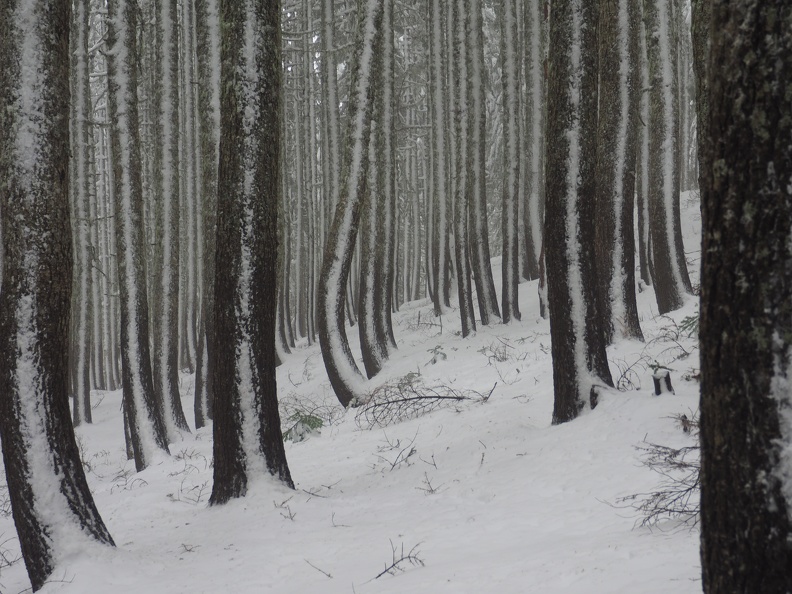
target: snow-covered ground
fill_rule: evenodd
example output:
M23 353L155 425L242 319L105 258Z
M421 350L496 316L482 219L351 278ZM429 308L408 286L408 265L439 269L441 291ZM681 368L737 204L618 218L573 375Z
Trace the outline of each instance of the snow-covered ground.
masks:
M642 517L618 499L655 488L661 478L643 465L637 446L647 441L676 447L694 444L672 416L694 413L698 405L698 383L685 377L699 364L696 343L676 326L698 310L695 298L670 317L658 318L651 289L637 295L646 344L626 340L608 349L612 372L627 390L607 392L596 409L563 426L550 426L553 402L549 323L539 318L536 281L520 284L521 322L480 328L474 338L461 339L457 312L451 310L439 326L427 301L408 304L394 318L399 349L373 386L409 374L426 385L490 394L383 428L361 428L354 409L343 413L329 386L318 345L298 347L277 372L285 429L296 409L324 420L324 426L301 442L287 441L287 456L296 487L294 492L263 476L252 484L247 497L221 507L206 507L211 487L211 428L201 429L170 446L173 456L139 474L125 457L119 393L94 393L94 424L77 430L96 503L117 544L116 550L96 546L63 559L44 592L93 593L376 593L684 593L701 592L697 531L670 520L651 529L637 526ZM683 223L692 278L697 285L700 219L697 200L683 196ZM653 396L650 362L670 366L676 395ZM30 587L22 561L0 572L0 590L17 593ZM7 557L19 555L13 521L0 517L0 541ZM185 410L192 410L192 377L182 377ZM409 555L390 573L381 574L393 561ZM356 331L349 334L356 349Z

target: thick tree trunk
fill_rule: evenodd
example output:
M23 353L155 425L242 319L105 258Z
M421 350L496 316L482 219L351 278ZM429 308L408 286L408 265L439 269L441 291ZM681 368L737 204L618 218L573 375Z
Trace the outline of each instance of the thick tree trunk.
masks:
M701 165L705 149L704 144L708 128L709 110L709 84L708 67L709 45L712 4L712 0L692 0L691 14L692 34L693 66L695 77L695 93L697 151L699 164L699 178L697 182L701 186L703 173Z
M0 9L0 129L0 233L3 243L3 283L0 298L0 432L9 496L21 550L34 591L44 586L62 552L93 540L110 545L114 543L96 508L84 474L70 418L68 397L69 381L68 341L72 262L68 188L69 178L69 45L70 3L62 2L45 7L23 2L5 2Z
M634 200L636 151L637 147L640 70L638 29L640 25L639 0L599 0L599 114L597 134L596 205L596 251L598 275L596 279L599 303L606 343L622 337L643 340L637 310L635 291Z
M545 223L548 298L551 330L555 401L553 423L560 423L574 419L589 400L593 408L598 385L612 385L596 303L596 274L594 258L595 178L597 112L597 53L584 49L597 47L597 0L561 0L553 5L550 26L550 46L555 49L550 55L548 90L548 105L547 154L547 204Z
M142 192L140 170L140 151L138 131L136 58L137 54L136 28L137 16L137 4L130 0L111 0L108 5L109 19L108 44L111 49L108 61L109 97L109 116L113 123L110 129L113 160L115 215L119 228L116 247L119 259L121 314L121 345L123 398L129 422L136 467L140 471L150 464L159 451L167 451L167 436L163 418L155 396L149 350L149 333L145 265L145 252L142 219Z
M275 369L275 333L277 253L277 215L281 189L279 155L281 106L280 3L272 0L220 0L221 34L221 129L219 159L217 229L217 261L223 263L215 273L215 348L213 352L214 386L218 396L214 406L214 482L210 505L221 504L246 494L249 482L258 475L271 474L289 487L293 485L285 455L278 408Z
M709 64L710 114L705 128L702 197L703 234L701 316L701 521L703 586L706 593L751 593L778 594L792 592L792 325L792 243L789 238L792 227L792 94L792 5L786 0L716 0L712 6L712 44Z

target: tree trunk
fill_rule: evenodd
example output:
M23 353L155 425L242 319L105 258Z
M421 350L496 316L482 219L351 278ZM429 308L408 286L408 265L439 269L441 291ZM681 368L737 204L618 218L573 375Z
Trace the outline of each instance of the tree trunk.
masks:
M203 230L203 249L200 321L198 336L198 350L196 362L195 401L194 409L196 430L205 425L207 419L211 418L214 395L213 384L213 371L210 366L214 345L214 294L217 182L220 113L219 96L220 89L219 54L219 28L217 0L197 0L195 5L197 44L198 98L201 156L200 168L201 174L201 203Z
M792 78L792 5L785 0L716 0L712 6L712 42L709 64L710 114L705 128L702 197L703 236L701 314L701 522L703 586L706 593L758 592L776 594L792 592L792 417L792 365L792 244L789 237L792 226L792 129L790 85Z
M520 171L520 157L519 88L520 90L517 32L516 0L503 0L500 18L501 29L502 99L503 127L503 187L502 210L502 318L504 323L509 323L512 319L520 320L518 297L519 271L518 203Z
M346 335L344 309L347 285L359 227L361 203L365 194L373 97L374 50L380 43L383 6L379 0L367 0L359 19L359 24L348 107L351 114L342 188L325 250L319 285L318 327L322 354L329 379L337 397L343 406L348 406L360 391L362 377L353 358Z
M281 189L279 156L281 104L280 3L272 0L220 0L221 34L221 129L219 159L217 229L217 261L224 264L216 269L214 385L218 397L214 406L214 482L210 505L222 504L233 498L245 496L250 479L267 472L291 488L293 484L286 459L278 409L275 369L275 333L277 253L277 215Z
M475 315L473 306L470 273L468 230L468 206L472 199L472 181L468 173L472 168L472 153L469 140L473 136L474 118L470 118L469 81L468 65L472 62L467 57L470 36L470 20L465 0L453 0L456 4L454 23L454 30L447 32L454 37L454 63L456 87L452 93L456 98L456 109L454 115L456 134L456 192L454 204L454 245L456 265L458 298L461 320L462 338L476 332ZM473 10L478 10L477 3Z
M112 148L115 207L115 216L119 226L116 249L119 256L121 315L121 345L123 397L129 421L136 467L140 471L147 467L159 451L168 451L166 430L160 409L156 403L149 350L149 332L145 269L145 252L142 219L142 192L140 170L140 151L138 131L136 58L137 54L136 24L137 20L137 4L130 0L111 0L108 4L109 19L108 44L111 49L107 65L109 81L109 116L113 123L110 130Z
M617 338L632 338L643 340L637 310L635 290L634 202L636 151L637 147L640 70L638 29L640 25L639 0L599 0L599 116L597 134L596 205L596 252L598 273L596 281L606 344Z
M0 295L0 432L9 497L20 546L34 592L44 586L62 552L93 540L113 546L112 539L97 510L86 481L70 418L68 395L69 382L68 339L72 262L69 199L69 43L70 3L62 2L45 7L7 1L0 9L0 131L0 225L2 229L3 283Z
M545 219L547 282L552 348L555 403L552 423L565 422L576 418L588 400L594 407L598 387L602 384L613 385L608 366L600 320L596 306L596 273L594 257L595 176L597 113L597 53L584 49L597 47L597 0L561 0L553 5L550 26L550 47L555 48L550 54L548 90L547 169L547 203Z
M644 20L646 28L647 52L651 85L649 93L649 127L648 198L654 284L659 314L663 314L682 307L686 294L692 293L681 235L679 157L679 107L676 34L676 24L673 12L673 0L644 0Z
M71 358L73 407L72 418L74 426L92 422L90 392L90 365L92 308L99 306L91 302L90 219L90 183L89 168L91 103L88 48L89 18L89 0L78 0L74 6L72 36L72 76L73 84L71 125L72 135L72 210L73 216L75 273L73 279L72 318L70 348Z

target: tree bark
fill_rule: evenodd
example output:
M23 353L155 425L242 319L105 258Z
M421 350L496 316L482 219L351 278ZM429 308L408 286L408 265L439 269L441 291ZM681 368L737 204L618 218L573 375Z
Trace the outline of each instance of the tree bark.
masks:
M597 0L562 0L554 3L550 24L550 46L556 50L550 53L548 86L547 171L545 230L548 299L551 331L555 401L553 424L575 419L588 401L596 405L595 392L602 384L613 385L608 366L600 320L596 305L596 273L594 257L595 181L597 112L597 54L585 49L597 47Z
M159 451L168 451L166 430L161 411L156 402L149 351L149 328L145 268L145 254L142 211L143 201L140 170L140 153L137 102L137 40L136 36L137 8L133 0L111 0L108 4L108 44L111 49L108 61L108 90L111 145L112 145L115 216L119 226L116 249L119 256L121 315L121 346L123 399L128 418L136 467L139 471L147 467Z
M0 298L0 434L12 512L23 556L34 592L45 584L62 552L93 540L113 546L113 541L96 508L85 477L70 418L68 397L69 383L68 338L72 279L72 252L69 209L69 32L71 3L61 2L46 6L21 2L5 2L0 9L0 164L0 224L2 228L3 282Z
M777 594L792 592L792 419L789 412L792 408L792 244L789 237L792 226L792 94L792 6L785 0L716 0L712 6L712 44L709 65L710 111L704 141L702 200L703 236L701 314L701 554L704 593L758 592Z
M222 262L215 274L215 349L213 353L214 385L217 396L214 407L214 483L209 504L217 505L246 494L249 482L258 475L268 473L293 488L284 448L277 401L275 342L277 250L277 215L281 189L279 163L281 99L280 3L272 0L221 0L221 129L219 157L217 229L217 261Z
M599 112L597 136L596 199L596 224L597 290L606 344L617 338L643 339L638 316L635 292L634 202L636 151L637 147L640 70L638 29L641 25L638 0L599 0Z

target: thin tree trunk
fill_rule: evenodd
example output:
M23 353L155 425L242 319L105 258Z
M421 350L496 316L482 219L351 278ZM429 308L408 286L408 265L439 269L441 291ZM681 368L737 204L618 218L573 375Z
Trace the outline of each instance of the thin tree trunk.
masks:
M130 0L111 0L108 5L109 15L108 45L111 49L108 62L109 92L109 111L112 124L110 131L114 161L115 215L119 225L116 250L119 255L121 312L121 343L123 397L129 421L136 468L141 471L151 463L159 451L168 451L166 430L160 409L156 403L149 352L149 334L144 263L145 252L142 222L142 191L139 165L140 161L136 90L137 83L136 64L137 49L136 34L137 11L135 3Z

